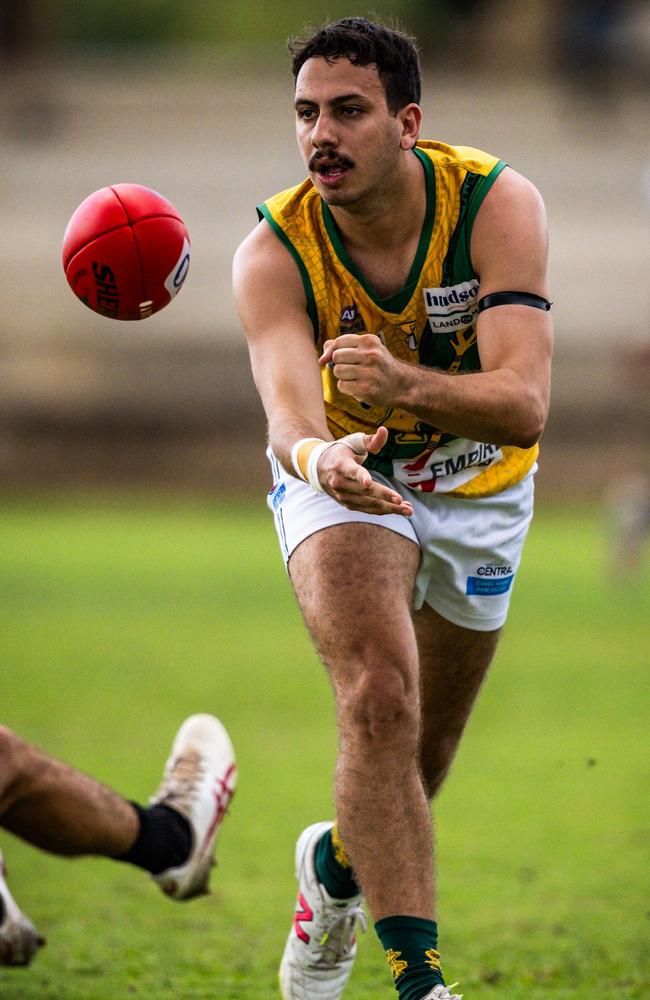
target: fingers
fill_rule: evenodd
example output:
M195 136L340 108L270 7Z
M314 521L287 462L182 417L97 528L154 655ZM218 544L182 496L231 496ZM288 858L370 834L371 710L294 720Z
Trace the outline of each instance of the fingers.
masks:
M365 361L369 351L361 349L361 345L344 349L340 348L335 341L331 352L337 377L342 377L337 373L341 370L357 366Z
M413 515L413 509L411 504L400 496L388 497L378 496L369 491L359 492L343 488L339 490L330 490L331 494L336 501L348 509L380 515L393 514L399 514L409 517Z
M378 514L394 513L411 516L413 512L412 504L401 496L396 490L374 480L369 471L362 466L355 463L354 466L340 465L327 476L327 492L340 503L349 509ZM371 438L377 435L366 435Z
M319 362L330 370L336 381L339 392L351 396L364 403L386 406L391 405L393 372L392 360L378 335L371 334L350 335L344 334L335 339L326 341Z
M365 384L364 379L367 379L367 373L361 365L343 365L335 364L332 368L333 374L337 382L338 390L347 395L353 395L357 392L363 392Z
M386 427L380 426L377 430L369 434L361 432L354 432L339 439L338 443L346 445L353 453L355 461L360 464L365 463L369 452L376 454L382 449L388 439L389 433Z
M384 446L388 439L389 433L387 428L382 425L371 435L365 435L365 445L368 452L376 455Z
M412 505L403 499L397 491L374 480L369 470L363 465L368 453L379 453L388 439L388 429L382 425L372 434L355 434L363 443L367 454L359 454L356 447L348 446L351 450L343 449L337 455L332 454L333 463L321 478L321 482L325 487L327 492L346 507L378 513L402 513L409 517L412 513ZM339 444L346 444L345 437Z
M323 352L319 358L319 365L324 366L331 363L333 354L336 347L336 342L333 340L327 340L323 346Z
M386 498L375 494L369 491L360 493L343 489L331 493L335 500L348 509L377 515L398 514L408 517L412 517L413 509L411 504L398 495Z
M334 352L336 351L336 364L358 364L361 360L360 351L380 349L381 342L377 336L373 335L343 334L333 340L327 340L323 346L323 352L318 360L321 365L332 364Z

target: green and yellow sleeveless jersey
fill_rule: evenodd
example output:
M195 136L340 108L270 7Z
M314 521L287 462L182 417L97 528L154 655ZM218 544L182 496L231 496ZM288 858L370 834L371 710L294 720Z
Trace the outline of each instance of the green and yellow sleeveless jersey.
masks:
M302 278L318 351L325 341L347 333L378 335L395 358L454 374L481 371L476 330L479 281L470 260L470 241L473 223L481 203L505 164L495 157L470 147L452 147L439 142L420 141L413 152L422 163L426 185L427 209L418 248L404 288L385 299L380 298L345 251L330 210L310 180L276 195L258 207L259 218L265 218L296 260ZM452 435L401 410L368 405L338 391L334 374L325 367L322 374L324 398L329 429L336 438L358 431L371 433L382 423L389 429L389 439L379 455L367 457L366 465L416 489L449 493L453 496L479 497L499 492L521 480L535 462L539 447L524 449L472 441Z

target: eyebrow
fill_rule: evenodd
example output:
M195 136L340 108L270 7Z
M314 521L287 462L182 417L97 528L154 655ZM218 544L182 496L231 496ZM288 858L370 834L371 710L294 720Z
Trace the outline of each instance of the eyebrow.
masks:
M352 101L361 101L368 104L368 98L362 94L353 92L351 93L338 96L327 102L325 102L331 106L335 106ZM296 98L295 106L307 105L311 107L318 107L318 102L305 98Z

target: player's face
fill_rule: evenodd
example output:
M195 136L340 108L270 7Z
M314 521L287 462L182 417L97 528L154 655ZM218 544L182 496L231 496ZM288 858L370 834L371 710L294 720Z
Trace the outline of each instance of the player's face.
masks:
M321 57L308 59L301 69L296 82L295 100L297 137L300 149L311 178L322 197L331 205L352 205L374 192L388 189L394 180L400 154L401 121L388 110L384 88L375 66L357 66L344 57L330 63Z

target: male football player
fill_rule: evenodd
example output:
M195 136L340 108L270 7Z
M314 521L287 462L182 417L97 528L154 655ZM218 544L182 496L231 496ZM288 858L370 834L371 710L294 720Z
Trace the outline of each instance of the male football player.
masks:
M412 38L362 18L345 18L292 45L296 133L309 178L259 206L260 222L239 248L234 267L235 296L249 345L253 374L266 412L274 486L269 497L289 574L307 627L328 671L335 697L340 746L334 784L336 821L311 824L296 843L298 902L279 973L284 1000L337 1000L343 993L355 954L355 924L363 921L362 894L372 917L401 1000L460 1000L444 982L438 950L430 801L444 780L498 641L532 513L534 472L549 401L551 330L546 271L547 241L544 205L534 186L497 157L479 150L420 139L420 67Z

